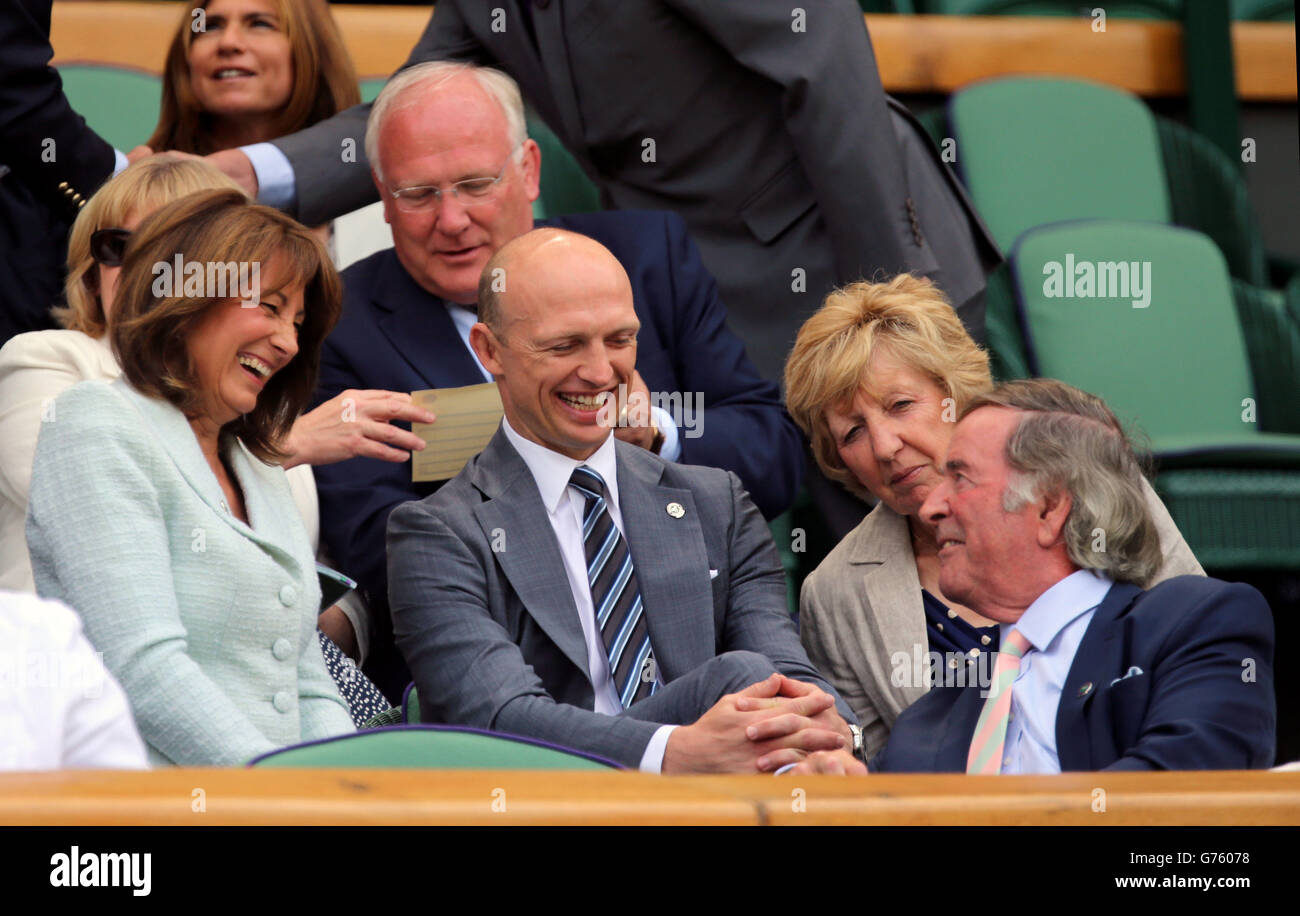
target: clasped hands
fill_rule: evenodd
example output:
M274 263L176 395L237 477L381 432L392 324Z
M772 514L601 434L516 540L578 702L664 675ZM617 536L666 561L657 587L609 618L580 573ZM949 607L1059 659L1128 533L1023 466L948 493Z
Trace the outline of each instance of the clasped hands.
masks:
M852 746L852 733L834 708L834 698L816 686L775 673L768 678L721 699L692 725L679 727L670 735L663 759L662 772L771 772L789 763L798 763L811 753L821 751L837 752Z

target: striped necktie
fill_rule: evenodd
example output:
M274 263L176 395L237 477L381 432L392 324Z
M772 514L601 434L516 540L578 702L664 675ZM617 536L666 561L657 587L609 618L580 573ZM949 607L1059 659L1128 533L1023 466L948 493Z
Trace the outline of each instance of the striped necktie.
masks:
M603 478L591 468L583 464L572 473L570 484L586 497L582 529L588 578L596 620L606 651L612 683L624 708L656 691L655 667L640 594L630 552L608 509L608 492Z
M1000 774L1011 703L1012 686L1019 672L1022 658L1033 645L1013 627L1008 633L999 650L993 672L990 692L986 698L975 729L968 754L967 774Z

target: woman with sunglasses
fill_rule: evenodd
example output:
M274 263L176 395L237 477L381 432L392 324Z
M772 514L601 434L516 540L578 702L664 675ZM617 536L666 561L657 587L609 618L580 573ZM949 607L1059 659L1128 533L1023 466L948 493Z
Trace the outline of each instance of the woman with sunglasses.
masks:
M126 248L114 296L108 334L123 375L112 382L88 379L54 399L54 421L42 424L32 468L27 539L39 594L63 601L81 612L89 639L126 691L153 765L236 765L278 747L354 731L352 712L331 678L316 625L321 593L310 542L295 509L279 447L314 391L321 343L338 318L342 284L320 242L288 216L249 201L241 190L204 190L167 204L141 222ZM194 264L237 264L235 289L224 281L159 283L157 267L178 260Z

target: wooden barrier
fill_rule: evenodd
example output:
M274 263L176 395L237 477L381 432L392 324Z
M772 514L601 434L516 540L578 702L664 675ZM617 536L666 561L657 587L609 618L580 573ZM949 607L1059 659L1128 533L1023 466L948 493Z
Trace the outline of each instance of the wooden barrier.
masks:
M0 775L0 825L693 825L1102 825L1300 825L1300 772L1077 773L1055 776L969 777L962 775L893 775L862 778L742 776L712 777L660 777L631 772L363 770L291 770L269 769L174 769L149 772L90 771Z
M976 80L1002 75L1048 73L1093 79L1151 97L1185 94L1181 28L1177 23L1109 18L1104 33L1092 32L1091 19L869 15L867 19L884 86L893 93L949 93ZM169 2L91 2L87 0L61 0L53 5L53 42L56 62L97 61L161 72L167 47L182 13L183 6ZM361 77L386 76L403 63L428 21L428 8L330 4ZM1243 101L1293 101L1297 99L1295 30L1290 23L1238 23L1232 25L1238 94Z

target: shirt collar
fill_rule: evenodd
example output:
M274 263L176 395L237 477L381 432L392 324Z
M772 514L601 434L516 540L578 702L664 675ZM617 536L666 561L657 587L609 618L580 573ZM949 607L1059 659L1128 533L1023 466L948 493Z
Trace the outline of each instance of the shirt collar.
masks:
M502 424L505 435L532 473L548 513L554 516L568 491L571 477L576 468L585 465L593 469L604 479L611 500L616 508L619 504L616 471L615 437L611 434L597 450L585 462L570 458L525 438L515 431L508 420L503 417Z
M1110 578L1094 571L1081 569L1060 580L1038 597L1014 624L1001 623L1001 636L1004 640L1008 631L1013 628L1019 632L1039 651L1046 651L1061 631L1082 614L1096 608L1102 601L1113 584Z

